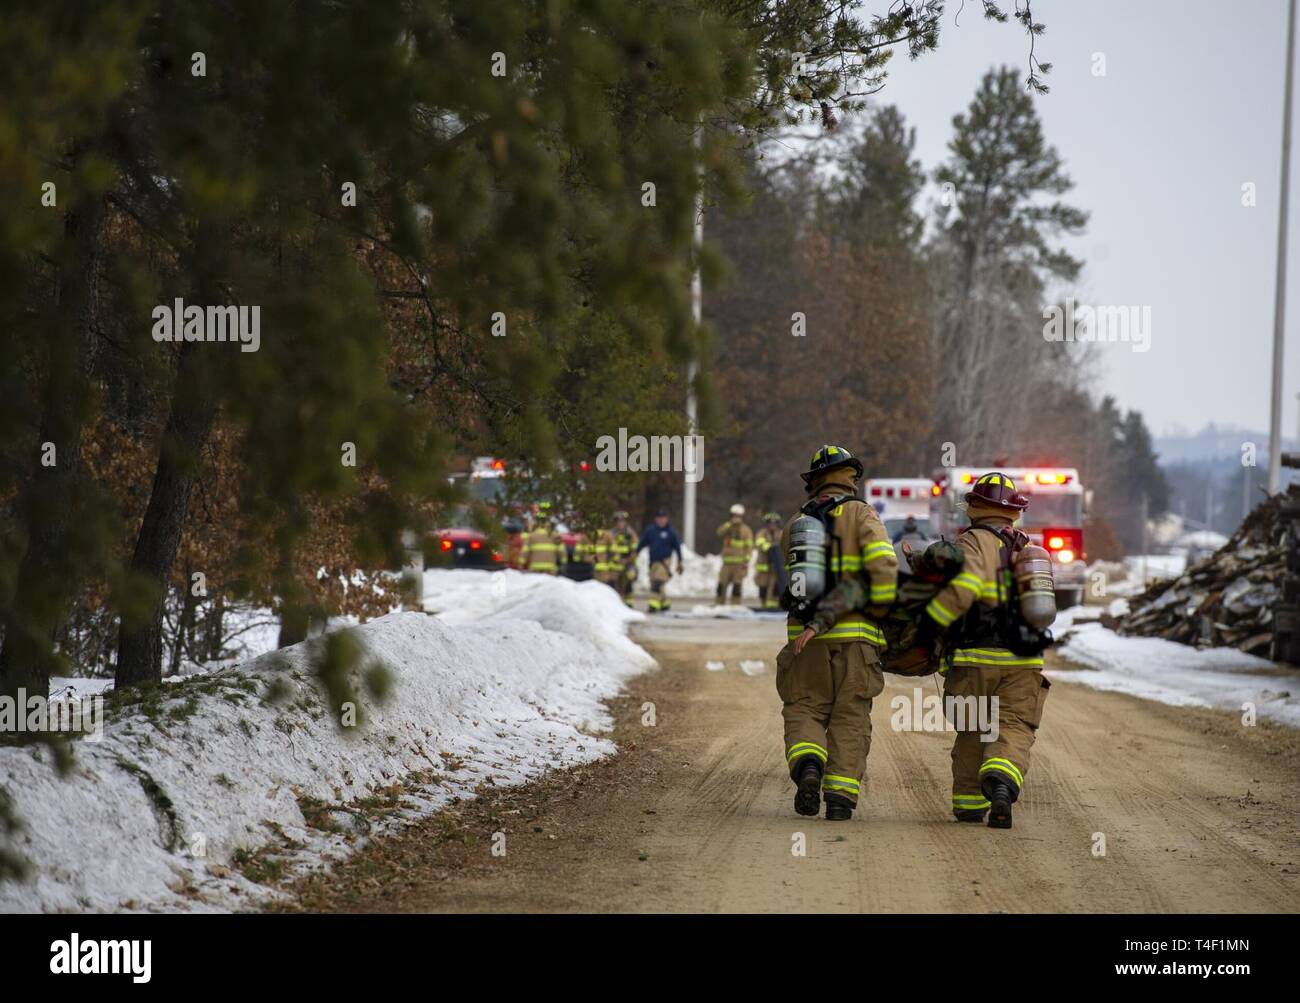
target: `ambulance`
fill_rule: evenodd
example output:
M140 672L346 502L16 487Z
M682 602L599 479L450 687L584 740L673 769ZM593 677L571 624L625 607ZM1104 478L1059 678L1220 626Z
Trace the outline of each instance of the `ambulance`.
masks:
M1064 609L1082 602L1086 576L1083 526L1085 515L1086 491L1080 482L1077 469L1068 467L1004 467L983 466L942 468L936 471L930 485L930 523L932 531L951 540L970 523L961 507L965 495L982 474L997 470L1011 477L1020 491L1029 497L1030 503L1017 525L1030 536L1032 542L1045 548L1052 557L1058 607Z
M922 535L934 536L930 528L931 480L925 477L915 478L890 477L867 479L862 492L865 500L877 507L891 540L898 536L909 516L914 518Z

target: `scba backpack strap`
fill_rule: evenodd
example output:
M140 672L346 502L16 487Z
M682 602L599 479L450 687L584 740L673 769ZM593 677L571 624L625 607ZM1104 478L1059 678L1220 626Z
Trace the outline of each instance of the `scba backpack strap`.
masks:
M1009 527L971 526L972 530L981 529L995 534L1001 541L999 574L1008 587L1005 602L1000 603L996 612L998 634L1003 644L1015 654L1023 656L1039 655L1056 642L1049 629L1038 629L1027 623L1021 614L1019 581L1015 573L1015 558L1030 541L1026 533Z
M835 495L825 499L817 498L811 499L801 507L800 514L816 520L824 528L826 541L822 561L825 572L824 585L815 595L804 597L793 595L791 591L792 581L788 582L780 604L801 622L806 624L811 621L816 612L820 599L834 589L839 580L843 554L843 541L835 531L835 511L841 506L849 502L862 500L853 495Z

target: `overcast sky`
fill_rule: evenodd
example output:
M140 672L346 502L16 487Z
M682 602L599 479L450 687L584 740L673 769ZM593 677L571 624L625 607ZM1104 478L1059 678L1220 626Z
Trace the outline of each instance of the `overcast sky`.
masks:
M1053 63L1049 94L1036 99L1048 139L1059 150L1076 185L1072 201L1092 214L1088 231L1073 249L1086 263L1079 289L1081 299L1095 304L1149 306L1152 312L1151 348L1143 355L1122 344L1103 346L1101 388L1114 394L1122 406L1142 410L1155 434L1198 429L1209 421L1266 431L1268 420L1286 27L1286 0L1034 0L1034 14L1048 26L1036 49L1040 60ZM902 54L892 62L888 84L877 100L897 104L918 132L918 154L928 171L944 158L953 115L965 109L984 71L996 63L1026 66L1028 38L1018 23L996 24L984 21L978 0L968 0L954 26L959 1L949 4L938 50L912 63ZM1300 186L1294 179L1300 147L1298 128L1293 159L1290 225L1288 347L1285 371L1283 429L1288 436L1297 428L1300 369L1292 336L1300 324ZM1256 206L1242 206L1242 185L1256 185ZM1094 76L1095 53L1105 54L1105 76Z

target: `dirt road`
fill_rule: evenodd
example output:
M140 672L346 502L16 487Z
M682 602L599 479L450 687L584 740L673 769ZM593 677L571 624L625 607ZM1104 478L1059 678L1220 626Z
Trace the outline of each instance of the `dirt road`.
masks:
M1295 731L1273 726L1242 727L1232 714L1172 708L1058 681L1049 699L1026 791L1010 832L954 823L948 815L950 734L893 731L889 700L916 687L894 676L874 708L874 739L863 806L849 824L797 817L791 809L792 788L783 771L779 709L772 676L783 627L770 622L661 620L642 627L637 637L662 664L615 704L620 755L524 788L491 792L394 837L378 840L331 874L313 876L295 886L292 908L331 911L500 911L1215 912L1300 910L1300 739ZM505 856L492 856L493 833L505 832ZM652 703L655 724L642 724Z

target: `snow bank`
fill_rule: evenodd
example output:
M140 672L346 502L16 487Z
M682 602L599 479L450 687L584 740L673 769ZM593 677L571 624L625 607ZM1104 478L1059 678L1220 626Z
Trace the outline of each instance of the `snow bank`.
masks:
M1244 703L1254 703L1259 716L1300 728L1300 674L1279 668L1271 662L1230 648L1196 649L1160 638L1123 637L1097 623L1085 620L1067 609L1058 618L1053 630L1065 642L1054 650L1062 657L1088 671L1051 671L1049 675L1099 689L1117 691L1173 705L1241 710Z
M277 853L291 870L311 867L350 850L336 823L365 826L364 815L325 811L331 825L313 828L302 808L312 801L336 807L379 794L399 799L394 825L423 816L483 785L521 784L547 770L590 761L615 751L612 742L590 735L613 725L603 701L615 695L626 679L654 665L652 659L624 636L625 623L638 617L605 585L506 572L437 571L426 575L427 604L441 613L397 612L353 629L365 655L356 682L364 719L352 732L340 732L309 664L320 639L156 690L153 703L110 711L102 742L78 742L74 772L62 779L55 773L48 750L40 746L0 748L0 777L26 827L11 847L34 864L29 882L0 884L0 911L155 909L218 910L241 907L268 893L228 867L237 855L282 836L299 849ZM375 659L387 666L395 683L386 703L365 695L364 669Z
M683 598L709 596L715 595L722 564L721 554L700 555L683 546L683 573L672 578L665 586L665 592L671 598ZM638 557L638 577L636 585L638 591L649 592L650 587L648 551L641 551ZM753 566L755 562L753 556L742 584L742 598L758 599L759 591L754 579ZM675 569L675 561L670 565Z

